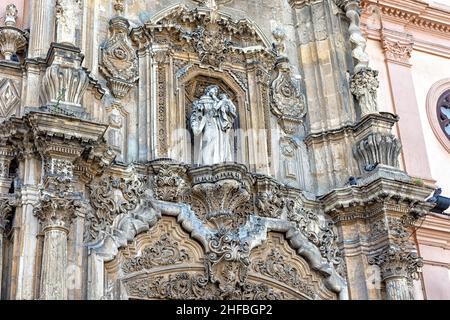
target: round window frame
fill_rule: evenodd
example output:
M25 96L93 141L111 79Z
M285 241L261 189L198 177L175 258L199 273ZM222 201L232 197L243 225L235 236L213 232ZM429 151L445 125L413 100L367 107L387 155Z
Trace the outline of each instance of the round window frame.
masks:
M450 78L445 78L435 83L430 89L427 96L426 104L427 114L428 120L435 135L438 140L443 147L450 153L450 140L444 132L438 118L440 115L440 111L438 114L438 102L442 95L450 89Z

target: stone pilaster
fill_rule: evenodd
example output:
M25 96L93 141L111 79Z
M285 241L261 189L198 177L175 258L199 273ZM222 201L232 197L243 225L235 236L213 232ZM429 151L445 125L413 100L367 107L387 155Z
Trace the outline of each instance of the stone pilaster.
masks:
M420 134L411 134L411 132L423 132L422 124L420 117L419 107L415 93L415 88L409 61L413 52L414 43L411 35L405 33L383 29L382 36L383 46L385 53L386 62L392 94L395 113L400 117L401 121L398 127L399 134L405 154L412 155L404 158L404 169L409 175L426 180L433 181L429 165L429 161L425 152L416 152L416 150L426 150L426 145L424 136Z

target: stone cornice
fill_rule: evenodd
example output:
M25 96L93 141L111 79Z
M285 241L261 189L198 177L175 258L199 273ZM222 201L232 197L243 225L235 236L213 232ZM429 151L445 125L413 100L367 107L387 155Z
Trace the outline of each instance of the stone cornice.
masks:
M404 0L400 1L392 0L361 0L361 4L362 8L366 8L371 5L375 5L379 8L382 15L389 17L406 25L429 30L441 33L450 33L450 8L439 7L435 5L431 5L425 2L418 0Z
M432 205L424 202L434 188L426 186L421 186L414 184L406 174L399 172L392 171L382 167L376 169L372 175L365 178L356 186L351 186L333 190L327 194L318 199L323 202L324 212L333 216L340 215L333 218L336 220L351 220L355 218L366 218L358 212L357 208L364 208L364 214L367 210L366 206L379 202L387 201L391 201L394 209L402 211L406 210L410 212L401 212L404 213L416 213L420 215L427 212L431 209ZM345 218L340 216L344 214Z

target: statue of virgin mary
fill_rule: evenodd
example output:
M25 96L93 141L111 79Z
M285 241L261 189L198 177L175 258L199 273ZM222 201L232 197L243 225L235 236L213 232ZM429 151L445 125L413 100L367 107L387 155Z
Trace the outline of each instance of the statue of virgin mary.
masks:
M193 102L192 111L190 122L191 127L195 136L199 136L200 140L198 164L205 165L210 165L218 163L233 161L233 154L231 146L231 133L234 122L236 118L236 108L232 101L228 98L226 94L219 94L219 87L215 85L211 85L206 88L204 94L197 100Z

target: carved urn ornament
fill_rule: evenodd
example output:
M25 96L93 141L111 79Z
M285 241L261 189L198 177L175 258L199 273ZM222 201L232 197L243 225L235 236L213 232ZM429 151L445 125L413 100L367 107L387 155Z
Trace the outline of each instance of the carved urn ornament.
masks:
M0 28L0 51L3 56L5 60L18 62L17 58L13 58L18 52L23 51L26 47L28 34L21 30L16 27L16 23L18 15L18 10L14 4L10 4L6 7L5 26Z

